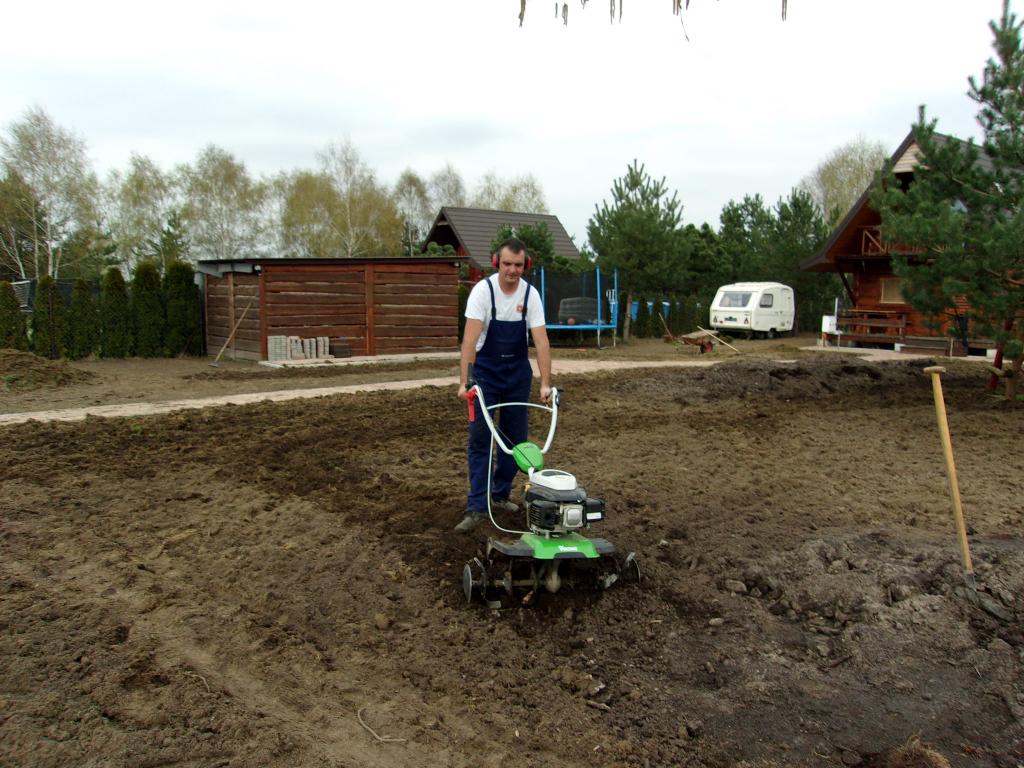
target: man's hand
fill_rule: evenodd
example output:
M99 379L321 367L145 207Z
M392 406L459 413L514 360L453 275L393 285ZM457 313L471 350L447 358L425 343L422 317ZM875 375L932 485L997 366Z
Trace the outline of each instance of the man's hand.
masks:
M542 385L540 388L540 399L542 403L550 403L551 399L552 391L552 387Z
M469 391L466 386L466 382L460 382L458 386L458 390L457 394L459 398L463 400L467 400L469 395Z

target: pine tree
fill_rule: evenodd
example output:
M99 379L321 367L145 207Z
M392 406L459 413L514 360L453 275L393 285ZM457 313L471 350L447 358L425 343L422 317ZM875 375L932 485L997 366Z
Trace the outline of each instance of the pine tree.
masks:
M647 173L644 166L634 161L624 176L613 182L611 204L604 200L587 224L587 233L591 245L598 256L598 265L609 272L618 268L620 285L630 302L639 291L655 292L659 295L677 290L685 277L685 269L689 256L690 241L684 235L681 225L682 207L674 192L670 197L665 180L655 181ZM631 324L627 315L623 338L628 341Z
M981 82L969 77L969 96L980 105L978 119L985 133L981 147L937 134L935 121L926 120L924 107L912 131L921 153L911 184L903 191L900 181L891 172L871 202L881 212L884 237L904 255L893 258L894 272L904 279L903 296L917 309L949 324L950 332L960 336L962 318L973 323L973 335L994 338L1013 363L1007 377L1007 398L1014 398L1024 356L1024 205L1024 50L1021 25L1004 0L1001 18L991 23L996 57L988 60Z
M164 277L163 287L166 304L166 315L167 319L165 345L167 356L176 356L183 353L195 355L201 354L202 341L200 331L200 308L197 290L194 281L194 270L189 264L179 261L174 261L168 264Z
M640 297L638 301L638 309L637 313L635 335L639 338L647 338L649 335L650 321L650 313L646 297Z
M0 281L0 348L28 351L28 342L25 319L18 300L11 283L7 281Z
M162 229L159 239L148 241L148 250L160 265L166 275L171 264L178 261L183 262L187 261L188 250L188 243L184 231L184 226L178 211L172 211L168 217L166 225Z
M92 285L82 277L74 283L68 324L67 355L70 359L80 359L90 355L98 348L100 331L99 313Z
M67 329L67 310L55 280L48 275L38 279L31 321L33 350L38 355L52 359L60 359L64 354L65 350L64 346Z
M165 313L159 272L155 263L147 260L139 263L136 267L132 280L131 313L136 355L140 357L158 357L164 354L164 339Z
M100 317L101 317L100 356L106 358L123 358L131 354L132 341L129 300L124 278L119 268L111 267L105 273L102 279Z

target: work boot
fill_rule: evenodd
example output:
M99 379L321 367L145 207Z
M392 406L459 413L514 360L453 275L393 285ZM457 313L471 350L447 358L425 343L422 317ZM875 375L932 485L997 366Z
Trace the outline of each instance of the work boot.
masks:
M467 512L461 521L455 526L454 530L460 532L470 532L485 520L487 516L483 513Z
M503 512L514 513L519 511L519 505L509 498L500 499L492 498L491 501L491 509L495 512Z

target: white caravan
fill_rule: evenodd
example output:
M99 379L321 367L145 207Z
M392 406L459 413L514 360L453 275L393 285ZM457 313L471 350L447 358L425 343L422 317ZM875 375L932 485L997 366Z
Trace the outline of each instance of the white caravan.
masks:
M763 336L770 338L792 331L795 313L793 289L785 285L773 282L746 282L726 285L719 288L710 308L710 324L713 329L734 333L743 333L749 337Z

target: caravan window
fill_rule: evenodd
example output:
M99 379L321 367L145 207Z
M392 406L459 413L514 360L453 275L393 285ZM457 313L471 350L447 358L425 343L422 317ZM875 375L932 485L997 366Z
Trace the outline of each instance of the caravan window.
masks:
M771 308L773 305L774 294L766 293L762 295L759 303L759 307L764 308Z
M742 308L747 306L752 295L750 292L741 292L732 291L724 293L719 304L720 308Z

